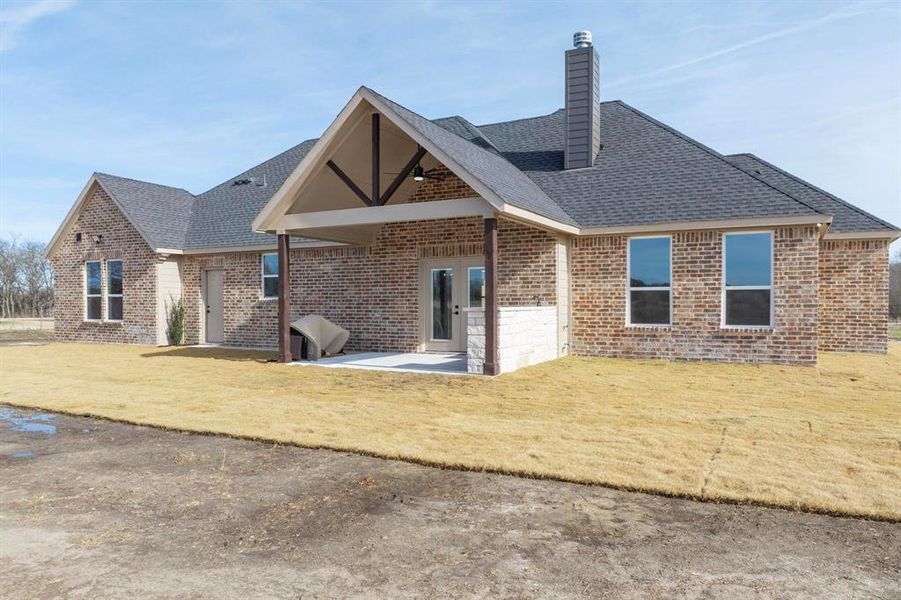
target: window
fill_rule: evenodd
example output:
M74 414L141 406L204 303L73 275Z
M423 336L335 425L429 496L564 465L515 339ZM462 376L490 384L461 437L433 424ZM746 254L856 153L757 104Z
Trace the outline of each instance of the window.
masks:
M732 233L724 235L724 260L723 313L722 323L723 327L772 327L773 294L772 281L772 232L756 232L754 233Z
M107 305L107 320L112 321L123 321L123 260L109 260L107 263L107 287L106 291Z
M271 299L278 298L278 269L279 267L277 254L263 254L261 258L262 282L262 297L265 299Z
M101 320L101 290L102 284L101 265L101 261L87 261L85 264L85 320Z
M659 237L633 238L628 239L627 261L628 269L627 325L643 326L667 326L671 324L671 236Z
M485 288L484 284L485 278L485 271L484 267L470 267L468 270L468 307L484 308L484 296Z

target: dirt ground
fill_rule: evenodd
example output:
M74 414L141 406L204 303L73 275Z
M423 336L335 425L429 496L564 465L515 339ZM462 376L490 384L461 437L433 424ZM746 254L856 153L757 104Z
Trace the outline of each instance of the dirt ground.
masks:
M448 471L356 455L157 430L90 419L23 411L0 406L0 578L5 598L91 597L227 598L386 597L642 597L885 598L901 596L901 525L746 506L722 505L609 490L604 488L470 472Z

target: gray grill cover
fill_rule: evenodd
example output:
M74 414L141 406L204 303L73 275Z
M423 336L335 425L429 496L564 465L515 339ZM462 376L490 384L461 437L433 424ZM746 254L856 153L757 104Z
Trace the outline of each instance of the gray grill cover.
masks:
M328 355L333 355L341 352L349 337L349 331L318 315L311 314L291 323L292 328L306 337L313 346L322 350Z

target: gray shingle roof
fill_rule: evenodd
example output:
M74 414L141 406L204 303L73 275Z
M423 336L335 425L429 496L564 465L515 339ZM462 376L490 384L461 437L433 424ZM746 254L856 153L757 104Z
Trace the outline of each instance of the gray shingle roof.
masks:
M185 249L211 248L237 246L274 245L276 240L274 235L255 233L250 224L261 210L315 143L316 139L305 141L254 167L235 176L197 196ZM253 178L255 182L242 185L234 185L235 180ZM260 186L256 183L265 181L265 185Z
M724 156L619 101L601 103L601 134L603 146L593 167L567 171L563 169L564 110L533 118L476 126L460 116L429 120L368 89L408 124L438 147L504 201L567 224L585 227L611 227L739 218L834 214L832 230L840 232L894 230L893 226L751 155ZM97 173L98 178L127 215L155 248L193 249L275 245L275 236L252 232L251 222L317 141L311 138L195 197L186 190ZM252 179L252 184L234 185L235 179Z
M760 176L795 197L804 201L822 212L834 215L829 231L837 233L871 231L892 231L898 228L799 178L750 153L727 155L728 160L745 170Z
M184 189L166 186L100 173L93 174L127 217L154 248L180 249L184 247L194 206L194 196Z
M741 170L710 149L619 101L601 103L601 138L603 146L592 168L563 170L564 111L560 110L546 116L479 127L494 143L508 160L535 181L551 198L583 227L602 227L659 224L670 222L729 219L734 218L816 214L815 209L791 197L762 180Z

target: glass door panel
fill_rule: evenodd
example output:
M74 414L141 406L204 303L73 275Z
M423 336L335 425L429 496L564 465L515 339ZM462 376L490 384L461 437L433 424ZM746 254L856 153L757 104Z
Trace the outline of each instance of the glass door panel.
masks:
M447 268L431 269L431 340L453 340L453 318L455 311L453 292L453 268Z
M484 267L468 267L468 306L472 308L484 308L484 295L485 271Z

